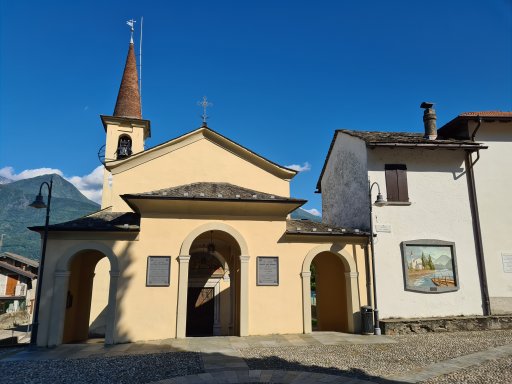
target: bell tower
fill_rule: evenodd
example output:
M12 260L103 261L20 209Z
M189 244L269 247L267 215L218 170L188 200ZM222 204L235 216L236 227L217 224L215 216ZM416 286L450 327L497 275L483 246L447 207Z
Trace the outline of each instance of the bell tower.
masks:
M136 21L131 20L127 23L131 28L131 37L124 70L113 115L112 116L100 115L106 134L105 157L105 163L116 162L122 161L133 155L143 151L145 140L150 137L150 121L142 119L141 108L141 102L138 81L138 74L133 39L133 23ZM104 175L102 202L102 209L111 206L111 173L105 168Z

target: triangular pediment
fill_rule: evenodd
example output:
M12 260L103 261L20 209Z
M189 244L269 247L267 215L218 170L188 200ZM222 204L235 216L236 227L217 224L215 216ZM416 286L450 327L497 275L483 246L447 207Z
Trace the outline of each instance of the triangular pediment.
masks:
M239 144L231 140L208 127L202 127L173 139L133 155L125 159L107 162L106 168L115 173L124 171L143 163L146 163L163 156L178 149L182 148L200 140L207 140L215 145L240 158L284 180L291 180L298 172L275 163Z

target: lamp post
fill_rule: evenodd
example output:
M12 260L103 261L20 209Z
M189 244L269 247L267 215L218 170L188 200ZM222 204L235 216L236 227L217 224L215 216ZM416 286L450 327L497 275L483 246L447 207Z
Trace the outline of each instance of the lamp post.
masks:
M50 182L43 182L40 186L39 193L36 197L35 201L28 206L39 209L46 208L46 216L42 249L42 252L39 266L35 305L30 343L32 345L36 345L37 341L38 327L38 322L41 292L45 258L48 233L50 209L52 189L53 180L50 177ZM43 185L46 185L48 189L48 193L47 204L44 203L42 193L41 195Z
M379 184L376 182L371 183L368 179L369 202L370 214L370 241L372 260L373 289L374 303L374 335L381 335L381 331L379 323L379 313L377 305L376 273L375 272L375 256L374 241L373 218L373 204L379 206L383 206L387 204L381 193ZM377 186L378 192L376 201L372 204L372 190L374 186Z

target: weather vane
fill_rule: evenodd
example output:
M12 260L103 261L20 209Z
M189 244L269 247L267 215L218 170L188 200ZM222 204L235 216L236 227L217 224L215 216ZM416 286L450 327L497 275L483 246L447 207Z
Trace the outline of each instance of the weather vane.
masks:
M203 96L203 100L198 102L199 103L197 104L203 108L203 113L201 116L203 121L203 125L207 125L206 124L208 117L207 112L207 108L213 106L213 103L209 102L208 101L206 96Z
M131 35L131 39L130 41L133 45L133 39L134 27L134 23L136 23L136 21L132 19L126 22L128 26L130 26Z

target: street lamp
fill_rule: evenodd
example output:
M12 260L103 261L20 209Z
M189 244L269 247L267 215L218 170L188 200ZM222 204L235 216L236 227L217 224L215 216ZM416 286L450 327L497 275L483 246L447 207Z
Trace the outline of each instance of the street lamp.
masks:
M32 345L36 345L37 341L39 311L41 294L42 282L46 249L48 234L49 221L52 187L53 181L51 177L49 183L45 182L41 183L39 193L36 197L35 201L28 206L39 209L46 208L46 216L42 249L42 253L39 266L35 305L30 343ZM45 204L41 193L43 185L46 185L48 189L48 193L47 204Z
M377 293L376 284L375 261L374 236L373 223L373 204L377 206L383 206L387 204L381 193L379 184L376 182L371 183L368 179L369 200L370 216L370 241L372 260L373 289L374 303L374 335L381 335L381 331L379 323L379 312L377 306ZM372 190L374 186L377 186L378 190L376 201L372 203Z

